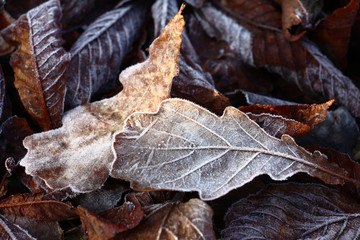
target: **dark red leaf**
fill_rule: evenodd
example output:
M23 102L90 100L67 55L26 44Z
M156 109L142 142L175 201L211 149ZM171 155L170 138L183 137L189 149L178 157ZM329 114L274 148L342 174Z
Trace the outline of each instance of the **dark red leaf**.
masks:
M64 105L65 87L65 80L62 76L67 66L70 56L61 46L62 45L60 20L61 16L61 8L58 0L51 0L35 8L23 15L15 22L1 32L6 41L13 42L20 45L16 51L11 56L10 63L14 70L15 74L15 80L14 84L18 91L23 104L29 113L38 123L43 130L48 130L61 126L61 119Z
M0 239L7 240L21 239L22 240L35 240L28 232L10 221L0 214Z

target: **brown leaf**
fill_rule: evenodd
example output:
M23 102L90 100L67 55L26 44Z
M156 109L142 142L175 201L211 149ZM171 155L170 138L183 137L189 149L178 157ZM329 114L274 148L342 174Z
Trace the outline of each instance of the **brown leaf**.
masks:
M336 10L329 16L320 23L315 30L312 35L312 39L318 43L323 51L326 52L330 59L334 62L336 66L343 70L346 66L347 58L347 53L350 39L351 31L353 25L359 8L359 0L351 0L344 8L340 8Z
M25 216L5 215L7 219L23 229L26 230L28 234L29 234L38 240L62 240L64 239L63 232L63 231L58 222L54 221L39 221L29 218Z
M204 28L210 35L227 41L230 47L237 55L241 60L250 65L258 67L264 67L270 71L281 75L284 79L297 84L302 91L307 94L316 96L320 95L328 99L335 99L336 103L344 105L356 116L360 116L360 90L354 85L350 79L337 69L333 65L328 58L321 53L314 43L304 38L300 41L293 42L289 42L286 38L283 32L278 30L281 26L280 16L280 12L271 4L270 0L248 1L243 0L241 1L229 1L227 9L217 3L217 6L223 9L222 11L217 9L209 3L205 4L199 9L198 16L202 21Z
M82 222L83 227L86 231L88 235L89 239L99 239L103 240L107 239L111 239L119 233L135 227L140 223L144 216L144 212L139 204L137 205L131 202L126 202L120 207L111 209L101 213L97 214L91 212L85 208L81 206L78 207L78 211Z
M284 105L276 106L262 105L240 106L238 109L250 116L248 117L258 123L269 135L281 138L282 134L287 134L295 138L302 137L315 127L315 125L321 122L325 119L327 111L334 101L334 99L323 104L303 105Z
M0 30L4 29L5 28L9 25L15 21L10 15L10 14L6 12L6 10L2 7L0 7ZM0 56L2 56L11 53L15 48L14 46L6 42L2 36L0 36Z
M140 225L134 229L121 234L121 239L187 239L191 240L200 239L216 239L213 230L212 219L213 211L206 203L198 199L192 199L185 203L167 202L158 206L152 213L148 214Z
M334 163L338 165L347 171L349 177L355 179L359 179L360 177L360 164L354 161L350 158L348 154L341 153L335 150L330 148L326 148L318 146L305 146L304 148L308 150L309 151L316 151L316 150L321 152L327 156L330 163ZM352 195L350 196L356 196L360 199L360 187L356 185L352 184L348 182L342 187Z
M19 164L26 168L26 173L42 178L50 188L55 189L71 188L73 192L88 192L101 188L108 176L114 157L111 147L113 134L122 129L124 119L132 113L137 111L144 112L152 112L156 111L161 101L169 97L170 88L173 77L178 73L178 60L181 43L181 35L184 25L184 21L180 11L168 25L159 37L150 46L150 56L145 62L129 67L120 74L120 80L124 87L123 91L111 98L78 107L68 112L63 119L63 127L55 130L33 135L24 140L24 145L29 151Z
M292 41L296 41L300 39L307 31L307 30L312 28L315 22L316 18L322 9L323 5L323 0L314 1L312 0L282 0L282 27L288 40Z
M230 105L229 100L215 89L214 81L209 73L205 72L200 65L200 61L194 48L185 30L182 34L183 43L181 49L179 60L179 75L174 78L171 94L174 97L184 98L190 100L207 108L216 113L221 114L226 107ZM152 7L152 13L155 24L155 35L158 35L168 21L175 15L178 8L176 0L157 0Z
M139 35L140 30L146 18L147 4L139 4L139 1L132 1L131 3L120 8L107 12L94 21L78 39L72 47L70 51L71 55L71 60L66 73L66 84L67 88L66 97L66 105L72 108L90 102L92 97L101 95L114 89L118 83L117 77L120 71L120 66L124 58L130 51L135 41Z
M0 214L0 239L7 240L21 239L22 240L35 240L28 232L10 221Z
M62 76L67 66L69 59L69 55L62 47L60 17L61 19L61 8L58 0L51 0L35 8L23 15L14 23L2 31L1 33L6 41L14 42L20 45L18 49L11 56L10 63L15 73L15 80L14 84L18 91L23 104L29 113L38 123L43 130L47 130L60 127L65 93L65 80Z
M171 99L163 102L157 113L135 113L129 117L125 123L124 129L115 136L114 148L116 153L116 160L112 166L111 177L130 181L134 190L152 190L161 189L185 191L198 191L202 200L209 200L219 198L233 189L240 187L258 175L267 174L275 180L284 180L298 172L305 172L330 184L343 184L347 181L359 185L359 180L348 178L346 171L335 164L329 164L326 157L317 151L311 153L298 146L290 136L284 135L279 139L272 137L240 111L232 107L228 107L220 118L203 108L185 100Z
M76 210L70 205L62 202L51 200L43 200L44 194L17 194L19 195L14 195L4 200L0 201L0 213L8 215L25 216L32 219L36 220L47 221L55 221L68 220L73 219L78 217Z
M357 202L340 192L321 185L309 184L296 184L292 183L280 185L270 185L264 190L255 195L240 200L232 205L229 209L225 217L226 227L221 233L222 239L249 239L250 237L256 239L359 239L360 206Z

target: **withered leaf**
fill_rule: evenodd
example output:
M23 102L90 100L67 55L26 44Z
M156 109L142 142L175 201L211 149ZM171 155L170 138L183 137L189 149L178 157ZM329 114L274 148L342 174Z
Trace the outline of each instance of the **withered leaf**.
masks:
M183 42L179 58L179 75L174 78L172 88L171 95L174 97L184 98L190 100L207 108L216 113L221 113L230 104L229 100L215 89L215 85L211 75L203 70L199 63L199 59L195 50L187 35L186 30L182 34ZM158 35L165 25L176 13L178 8L176 0L157 0L152 7L152 14L154 19L155 35Z
M54 221L40 221L29 218L25 216L5 215L3 216L7 218L7 219L18 226L27 231L27 233L38 240L50 240L48 239L57 240L62 240L64 239L63 232L58 222ZM18 238L21 239L23 238Z
M69 220L71 219L78 218L78 215L75 209L70 205L59 201L51 200L44 200L44 194L22 194L14 195L4 200L0 201L0 212L1 214L21 216L25 216L34 220L53 221Z
M114 160L112 149L113 134L122 129L123 122L127 116L136 111L145 112L155 112L162 100L168 98L173 77L178 73L178 60L181 43L181 33L185 24L180 11L168 25L159 37L150 46L150 56L145 62L129 67L120 74L120 80L124 87L122 91L114 97L90 104L80 106L66 113L63 119L63 127L50 131L30 136L24 140L24 145L28 150L27 155L21 160L20 165L24 166L28 174L41 177L51 189L60 189L69 188L74 192L88 192L98 189L103 185L109 174L111 165Z
M357 202L340 192L321 185L309 184L292 184L274 185L270 185L264 190L255 195L240 200L232 205L229 209L225 217L225 228L221 233L223 239L250 239L248 237L262 239L358 239L360 233L358 227L360 223L360 206Z
M116 160L112 167L111 176L131 182L133 188L137 190L148 190L161 189L185 191L198 191L202 200L209 200L218 198L250 181L258 175L267 174L275 180L284 180L298 172L305 172L330 184L342 184L347 181L359 184L358 180L348 178L346 172L336 164L329 164L326 157L317 151L311 153L298 146L290 136L284 134L280 140L270 136L245 114L233 107L228 107L220 118L201 107L185 100L171 99L163 102L157 113L134 113L127 120L123 130L115 136L114 148L116 153Z
M227 1L228 7L226 10L221 4L216 5L224 10L216 9L211 3L206 3L203 7L198 10L198 16L208 34L227 41L230 47L242 61L252 66L263 67L272 72L279 74L285 79L291 82L296 83L303 92L309 95L319 95L329 99L335 99L336 103L344 105L356 116L360 116L360 90L352 82L352 81L336 68L334 66L327 57L321 53L314 43L304 38L301 41L291 42L287 40L283 32L278 30L281 26L281 16L279 11L272 5L270 0L248 1L243 0L241 1Z
M67 89L66 96L66 105L72 108L76 106L90 102L92 97L106 93L112 90L118 84L117 77L120 71L120 66L125 56L131 50L134 43L146 18L147 4L140 4L139 1L132 1L131 3L117 9L105 13L89 26L85 32L81 35L72 47L70 51L71 55L71 60L65 76Z
M122 239L185 239L191 240L200 239L215 239L215 235L213 231L212 217L213 213L212 209L204 202L198 199L192 199L185 203L167 202L159 205L154 211L147 215L141 224L137 227L120 235Z
M61 46L62 42L61 35L61 26L60 22L61 14L61 8L58 0L50 0L24 14L15 22L2 31L1 33L6 41L13 42L20 45L16 51L11 56L10 63L15 73L15 80L14 84L18 91L23 104L29 113L38 123L43 130L47 130L61 126L61 119L64 107L65 87L65 80L63 76L69 60L70 56Z
M307 30L312 28L314 24L317 17L322 9L323 5L323 0L314 1L310 0L282 0L282 27L285 33L285 36L291 41L295 41L300 39L305 34Z
M15 21L16 20L12 18L9 13L7 13L5 9L2 7L0 7L0 30L4 29L6 27ZM0 37L0 56L2 56L10 53L16 48L11 44L7 43L1 35Z
M101 213L97 214L91 212L85 208L81 206L78 207L78 211L82 222L82 224L88 235L89 239L99 239L103 240L108 239L112 239L119 233L133 228L137 226L144 217L144 212L139 204L137 205L131 202L126 202L120 207L111 209Z
M273 136L280 138L283 134L287 134L295 138L302 137L315 127L315 125L321 122L325 119L327 111L334 101L334 99L323 104L303 105L282 105L278 106L260 105L241 106L238 109L250 116L248 117L258 123L266 132Z
M347 58L346 54L347 54L350 38L352 27L356 17L359 7L359 0L351 0L345 7L337 9L329 16L320 23L315 30L312 35L312 39L319 44L320 47L335 64L335 65L341 69L344 69L346 66Z
M24 240L35 240L28 232L10 221L0 214L0 239L7 240L21 239Z

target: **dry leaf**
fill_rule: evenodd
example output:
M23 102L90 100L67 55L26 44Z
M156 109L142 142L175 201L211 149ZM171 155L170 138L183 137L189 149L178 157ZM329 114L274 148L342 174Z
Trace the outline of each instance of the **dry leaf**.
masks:
M72 108L90 102L92 97L102 95L111 91L118 85L117 77L120 71L120 66L124 58L132 49L132 47L139 34L141 28L146 18L147 4L139 4L139 1L132 1L131 3L120 8L105 13L89 26L85 32L81 35L72 47L70 51L71 55L71 60L66 73L66 84L67 88L66 97L66 105Z
M15 21L16 20L12 18L9 13L7 13L5 9L2 7L0 7L0 30L4 29L6 27ZM14 46L6 42L2 36L0 36L0 56L2 56L11 53L15 48Z
M282 27L286 37L291 41L296 41L300 39L307 31L307 30L312 28L314 24L317 17L322 9L323 5L323 0L319 0L315 1L311 0L282 0Z
M304 38L300 41L292 42L288 41L282 31L277 30L281 27L280 12L272 5L270 0L248 1L243 0L235 3L235 1L228 2L228 8L226 9L218 3L217 7L224 9L222 11L215 8L212 4L208 3L198 10L198 17L202 22L204 28L210 35L215 37L220 40L224 39L228 42L231 49L236 53L239 58L247 64L258 67L264 67L271 72L277 73L290 82L296 83L301 90L308 95L321 96L327 99L335 99L336 103L344 105L356 116L360 116L360 90L352 83L351 79L347 77L332 64L328 58L321 53L314 43Z
M6 85L5 80L1 66L0 67L0 125L9 117L11 116L11 108L9 100L7 96L6 89Z
M148 214L140 225L134 229L121 234L121 239L174 239L194 240L199 239L205 240L210 239L216 239L213 230L212 218L213 212L211 208L204 202L198 199L192 199L185 203L168 202L161 204L152 212Z
M61 35L61 26L60 22L61 14L61 8L58 0L50 0L24 14L15 22L1 32L2 35L6 41L13 42L20 45L16 51L11 56L10 63L15 73L15 80L14 84L18 91L23 104L29 113L38 123L44 131L60 126L64 106L65 86L65 80L62 76L67 66L70 56L61 46L62 42Z
M111 148L113 134L122 129L123 122L127 116L136 111L147 112L156 111L161 101L168 98L173 77L178 73L178 60L181 43L181 34L185 23L180 11L168 25L150 47L150 56L145 62L129 67L120 74L120 80L124 87L121 93L111 98L78 107L66 113L63 119L63 127L55 130L33 135L24 140L24 146L28 149L28 153L19 164L26 168L26 173L43 179L50 188L55 189L69 188L74 192L88 192L100 188L108 177L111 165L114 160L114 155Z
M209 73L204 71L200 65L200 61L194 48L188 37L188 36L185 30L182 34L183 43L181 49L179 60L179 75L174 78L171 94L174 97L184 98L193 101L198 104L207 108L216 113L222 113L225 108L230 105L230 101L215 89L214 81ZM152 13L154 20L155 35L158 35L168 21L175 15L178 8L176 0L157 0L152 7Z
M328 109L334 101L334 99L323 104L303 105L286 105L274 106L262 105L240 106L238 109L250 116L248 117L258 123L269 135L281 138L282 134L287 134L295 138L302 137L315 127L315 125L325 120L326 114Z
M0 239L7 240L21 239L22 240L37 240L31 236L28 232L10 221L0 214Z
M68 220L73 219L78 217L76 210L70 205L59 201L49 200L44 200L44 194L17 194L19 195L14 195L4 200L0 201L0 213L3 214L9 215L24 216L35 220L48 221L55 221Z
M238 201L230 207L225 217L225 228L221 233L222 239L307 239L359 239L360 234L359 230L360 218L360 205L352 199L337 191L324 186L312 184L292 184L274 185L270 185L264 190L253 196Z
M348 46L350 41L351 32L359 7L359 0L351 0L344 8L340 8L336 10L329 16L320 23L315 30L312 35L312 39L319 44L320 47L335 64L335 65L341 69L346 68Z
M161 189L185 191L198 191L202 200L209 200L221 197L233 189L240 187L254 178L262 174L267 174L275 180L284 180L298 172L305 172L330 184L342 184L347 181L359 185L357 180L348 178L346 172L335 164L329 164L326 157L317 151L311 153L298 146L290 136L284 134L280 140L269 135L243 113L235 108L227 107L222 117L218 117L203 108L185 100L176 99L163 101L158 113L135 113L128 118L122 131L115 135L114 147L116 154L116 160L112 166L111 177L130 181L134 190L150 190Z
M88 235L89 239L96 239L103 240L112 239L119 233L133 228L137 226L144 217L144 212L139 204L135 204L131 202L126 202L120 207L111 209L101 213L97 214L93 213L81 206L78 207L78 211L82 222L83 227L86 231Z

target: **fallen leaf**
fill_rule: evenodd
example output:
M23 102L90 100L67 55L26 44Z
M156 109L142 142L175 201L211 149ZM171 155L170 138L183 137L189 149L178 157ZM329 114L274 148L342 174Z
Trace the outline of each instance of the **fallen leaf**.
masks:
M323 104L303 105L282 105L278 106L260 105L241 106L238 109L250 116L248 117L258 123L269 135L281 138L282 134L287 134L295 138L302 137L315 127L315 125L325 120L326 114L328 109L334 101L334 99Z
M291 41L296 41L300 39L307 31L309 29L313 28L316 22L316 19L322 9L323 5L323 0L314 1L308 0L282 0L282 27L286 37Z
M20 45L16 51L11 56L10 63L15 73L15 80L14 84L18 91L23 104L29 113L38 123L44 131L61 126L61 119L64 105L65 87L65 79L62 77L67 66L70 56L61 46L62 45L60 20L61 16L61 8L58 0L50 0L24 14L15 22L1 32L4 39L9 42L14 42Z
M264 190L255 195L240 200L232 205L225 216L225 228L221 233L222 239L246 239L250 238L267 239L358 239L359 235L360 214L359 216L360 205L355 201L342 193L330 188L321 185L309 184L301 184L289 183L291 184L271 185Z
M359 0L351 0L345 7L337 9L329 16L322 21L320 23L312 34L312 39L317 42L320 47L335 64L339 69L344 69L346 66L347 58L347 54L351 33L352 27L354 23L359 7Z
M44 194L40 193L41 194L20 194L14 195L4 200L0 201L0 213L3 214L9 215L24 216L35 220L48 221L55 221L68 220L73 219L78 217L76 210L70 205L59 201L51 200L44 200Z
M23 229L30 235L36 239L39 240L50 240L48 239L57 240L62 240L64 239L63 232L58 222L54 221L37 221L32 219L25 216L6 215L3 217L5 217L10 221ZM20 239L22 240L22 238L18 238Z
M26 173L43 179L51 189L63 189L68 188L77 193L93 191L100 188L108 177L111 165L114 160L112 149L113 134L122 129L123 122L127 116L134 112L155 112L162 100L168 98L173 77L178 73L178 60L181 43L181 35L184 25L184 21L180 11L168 25L159 37L150 46L150 56L145 62L129 67L120 74L120 80L124 87L123 91L111 98L78 107L66 113L63 119L63 127L50 131L32 135L24 139L24 145L28 150L27 155L21 160L20 165L25 167Z
M335 164L329 164L326 157L317 151L311 153L298 146L290 136L284 135L279 139L272 137L240 111L232 107L226 108L223 115L219 117L199 106L187 101L178 99L164 100L157 113L135 113L128 118L122 131L115 135L114 150L117 155L110 174L113 177L131 182L131 187L136 190L154 190L161 189L185 191L198 191L201 199L208 200L219 198L233 189L238 188L261 174L267 174L275 180L284 180L298 172L305 172L330 184L343 184L347 181L359 185L358 179L349 179L344 170Z
M66 97L66 105L71 108L90 102L93 97L105 94L114 89L118 84L117 77L120 71L120 66L124 58L132 49L132 47L146 18L147 8L147 4L139 4L139 1L131 1L131 3L117 9L107 12L94 21L77 40L70 50L71 58L66 74L66 84L67 88Z
M28 232L10 221L0 214L0 239L9 240L17 239L26 240L35 240Z
M200 239L215 239L215 235L213 231L212 217L213 213L212 209L204 202L198 199L192 199L185 203L167 202L159 205L154 211L147 215L141 224L137 227L120 235L121 239L187 239L191 240Z
M12 18L9 13L7 13L5 9L2 7L0 7L0 30L4 29L5 28L9 25L15 21L16 20ZM2 56L11 53L15 48L14 46L6 42L2 36L0 36L0 56Z
M231 49L236 53L239 58L247 64L257 67L264 67L271 72L277 73L287 80L296 84L305 94L316 96L321 96L327 99L335 99L336 103L344 105L356 116L360 116L360 90L352 83L351 79L347 77L333 65L327 57L322 54L315 44L304 38L300 41L293 42L289 42L286 38L283 32L278 30L281 26L280 16L280 12L272 5L270 0L248 1L242 1L236 3L229 1L226 9L220 4L215 5L223 10L216 9L211 3L206 3L202 8L198 9L197 15L209 35L219 39L224 39L228 42Z
M91 212L85 208L81 206L78 207L78 211L82 222L83 227L86 231L88 235L89 239L99 239L103 240L108 239L112 239L119 233L133 228L137 226L144 217L144 212L140 205L136 205L131 202L126 202L120 207L111 209L101 213L97 214Z
M209 73L204 71L200 65L200 61L194 48L185 30L182 34L182 38L183 42L181 48L179 59L179 75L174 78L172 87L171 94L174 97L184 98L193 101L198 104L207 108L216 113L220 113L230 104L229 100L215 89L214 81ZM155 35L157 36L164 27L167 22L176 14L178 8L176 0L157 0L152 7L152 14L154 19Z

